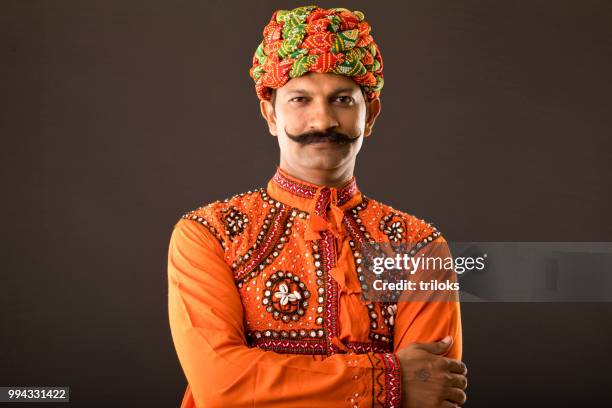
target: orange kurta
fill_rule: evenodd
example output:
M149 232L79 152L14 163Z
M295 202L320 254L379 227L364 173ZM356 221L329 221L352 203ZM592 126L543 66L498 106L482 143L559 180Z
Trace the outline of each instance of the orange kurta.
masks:
M446 356L460 359L462 347L460 311L458 302L409 302L387 303L364 301L359 278L364 273L358 248L365 242L394 242L417 243L423 253L447 251L444 239L430 224L361 195L354 178L338 189L314 185L292 177L279 168L267 187L215 202L185 214L176 224L170 242L168 263L170 328L177 353L188 383L181 407L401 407L400 366L394 351L414 342L436 341L448 335L454 336L454 344Z

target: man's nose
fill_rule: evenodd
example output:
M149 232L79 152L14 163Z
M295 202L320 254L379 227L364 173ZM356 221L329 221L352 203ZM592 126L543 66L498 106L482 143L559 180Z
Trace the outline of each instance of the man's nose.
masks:
M310 108L308 125L310 130L317 130L322 131L339 126L339 123L335 115L334 111L328 102L324 101L313 101Z

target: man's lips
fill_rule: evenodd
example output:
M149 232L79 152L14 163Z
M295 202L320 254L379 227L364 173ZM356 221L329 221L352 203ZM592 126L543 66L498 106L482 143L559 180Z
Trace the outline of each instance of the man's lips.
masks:
M316 141L305 145L303 146L323 147L330 147L341 146L346 145L346 143L342 143L334 142L327 140L323 140L319 141Z
M308 144L341 144L346 142L335 141L331 139L327 138L322 138L318 139L315 139L309 142Z

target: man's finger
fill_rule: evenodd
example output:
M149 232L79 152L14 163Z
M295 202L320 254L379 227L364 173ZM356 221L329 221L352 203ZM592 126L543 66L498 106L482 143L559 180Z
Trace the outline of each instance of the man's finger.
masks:
M425 343L419 343L415 345L416 347L426 351L433 354L443 354L449 349L453 342L452 336L446 336L446 337L437 342Z
M466 375L467 373L467 367L462 361L454 359L446 358L447 364L447 368L449 372L454 373Z
M460 389L455 387L451 387L446 390L444 396L446 400L459 405L463 405L466 401L467 397L464 391Z
M466 377L464 375L458 374L446 374L450 377L449 378L448 384L453 387L459 388L460 389L465 390L467 387L468 382Z

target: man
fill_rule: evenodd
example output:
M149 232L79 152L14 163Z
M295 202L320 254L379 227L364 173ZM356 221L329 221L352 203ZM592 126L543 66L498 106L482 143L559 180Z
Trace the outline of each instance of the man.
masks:
M439 232L428 223L362 195L352 172L364 138L370 136L381 107L378 96L383 85L382 58L361 12L312 6L276 11L264 31L264 40L256 50L251 71L263 116L280 146L280 165L266 187L212 203L186 214L176 223L171 239L168 258L170 323L177 354L189 383L181 407L453 407L465 402L466 369L461 360L461 326L458 302L379 302L363 300L361 280L364 273L359 249L367 242L398 242L419 245L421 254L443 253L447 248Z

